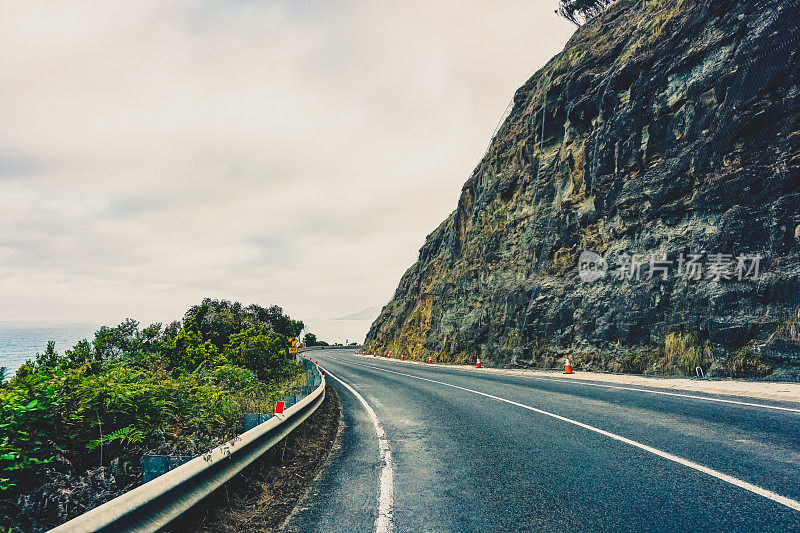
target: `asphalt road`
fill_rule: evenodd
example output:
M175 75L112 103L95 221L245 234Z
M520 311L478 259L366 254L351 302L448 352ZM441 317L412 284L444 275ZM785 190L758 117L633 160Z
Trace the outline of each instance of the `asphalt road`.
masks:
M406 363L331 350L306 354L336 378L330 380L340 396L344 425L341 441L311 492L285 527L289 532L434 531L800 531L800 406L740 399L744 402L786 407L792 411L652 393L645 388L623 390L564 380L511 376ZM375 420L354 392L360 394L374 414ZM379 450L381 432L388 449ZM688 393L709 398L733 398Z

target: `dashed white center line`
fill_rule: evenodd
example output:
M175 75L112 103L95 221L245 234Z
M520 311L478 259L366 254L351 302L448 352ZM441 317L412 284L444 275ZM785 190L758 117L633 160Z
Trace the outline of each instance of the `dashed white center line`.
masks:
M393 529L393 466L391 453L385 432L375 412L362 395L348 384L332 374L326 369L326 374L347 388L359 401L365 409L373 424L378 440L381 468L379 479L378 514L375 525L375 533L390 533Z

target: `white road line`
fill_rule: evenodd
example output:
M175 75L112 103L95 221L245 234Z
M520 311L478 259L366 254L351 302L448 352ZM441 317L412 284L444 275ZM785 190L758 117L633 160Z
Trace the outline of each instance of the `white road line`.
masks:
M706 474L778 503L794 510L800 511L800 501L789 498L721 472L689 460L644 444L622 436L563 416L490 394L475 390L435 380L395 371L358 363L351 363L356 365L450 387L489 398L519 407L556 419L566 422L613 439Z
M467 372L471 374L507 376L512 377L545 381L564 383L613 389L634 391L654 394L687 398L721 403L741 405L751 407L770 409L796 413L800 413L800 408L793 408L741 401L709 397L688 394L654 390L642 388L611 385L588 382L576 379L561 379L557 378L523 375L514 376L513 374L479 372L473 369L466 369L451 367L444 365L435 365L436 367Z
M375 533L390 533L393 529L393 466L391 453L385 432L375 412L363 397L351 386L332 374L326 369L327 375L337 381L350 391L362 404L371 420L378 438L381 466L379 481L378 508L378 516L375 523Z
M582 381L543 377L531 376L519 376L538 380L575 384L605 388L643 392L654 394L681 397L723 403L778 410L789 412L800 413L800 409L739 401L708 397L679 393L652 390L633 387L629 387L586 382Z

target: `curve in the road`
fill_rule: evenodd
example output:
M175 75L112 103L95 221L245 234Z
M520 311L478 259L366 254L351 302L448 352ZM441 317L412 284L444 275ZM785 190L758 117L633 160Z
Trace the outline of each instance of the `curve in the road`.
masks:
M395 531L435 532L500 531L617 531L628 530L695 531L717 530L800 531L800 417L795 405L768 401L761 404L746 398L730 397L731 402L716 402L719 396L631 387L576 386L572 379L529 379L544 377L365 358L354 354L320 351L320 363L336 375L329 380L338 391L342 406L342 435L319 480L286 526L287 533L375 531L380 514L377 501L383 464L370 409L379 423L391 452L393 495L390 527ZM788 409L762 408L771 403Z
M359 363L350 363L368 368L449 387L485 397L519 407L581 427L588 430L635 447L674 462L693 469L726 482L800 512L800 502L716 470L689 460L625 437L570 418L511 400L480 391L410 374ZM366 401L361 400L366 406ZM707 398L697 397L703 399Z

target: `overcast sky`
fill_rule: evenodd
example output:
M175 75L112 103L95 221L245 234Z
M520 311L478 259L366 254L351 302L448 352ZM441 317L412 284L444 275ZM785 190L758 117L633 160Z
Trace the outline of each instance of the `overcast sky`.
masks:
M279 305L298 318L339 316L388 302L403 272L413 263L426 235L455 208L460 189L481 156L513 91L562 47L575 28L553 14L555 0L461 1L120 1L0 1L0 320L94 320L112 324L129 315L144 322L179 318L185 309L205 296Z

